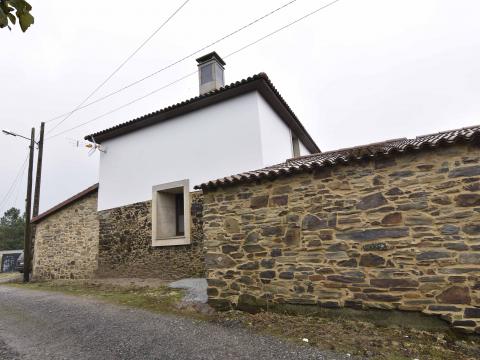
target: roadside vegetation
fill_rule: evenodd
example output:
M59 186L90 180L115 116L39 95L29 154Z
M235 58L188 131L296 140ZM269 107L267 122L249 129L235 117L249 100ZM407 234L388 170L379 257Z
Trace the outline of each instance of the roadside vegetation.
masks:
M0 251L5 250L16 250L23 249L24 236L25 220L25 214L21 215L21 213L19 209L12 207L4 213L2 217L0 217Z
M183 292L163 285L147 286L126 282L122 284L91 280L92 281L65 281L33 282L28 284L10 283L10 286L48 291L56 291L72 295L92 297L115 304L143 309L154 312L174 314L212 322L229 327L246 327L260 333L276 336L310 346L315 346L322 349L351 354L352 359L393 360L480 360L480 337L472 335L469 336L453 332L446 324L437 319L420 315L411 317L400 315L386 317L384 312L364 312L345 310L321 309L300 314L291 309L264 311L254 314L237 311L217 312L193 305L187 306L182 302Z

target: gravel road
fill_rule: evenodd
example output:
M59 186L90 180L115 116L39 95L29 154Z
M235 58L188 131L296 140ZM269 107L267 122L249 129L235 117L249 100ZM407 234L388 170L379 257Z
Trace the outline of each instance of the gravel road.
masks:
M300 346L271 337L258 335L241 328L228 328L224 326L169 315L155 314L146 311L108 304L98 300L71 296L58 293L19 289L0 285L0 359L5 360L105 359L160 359L164 360L201 359L307 359L338 360L351 359L346 355L338 355L320 351L308 345Z

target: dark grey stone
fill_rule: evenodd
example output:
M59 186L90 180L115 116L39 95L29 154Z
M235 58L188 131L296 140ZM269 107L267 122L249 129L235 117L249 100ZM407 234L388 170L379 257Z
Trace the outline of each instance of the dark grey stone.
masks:
M279 278L282 279L293 279L294 277L294 273L292 272L284 271L286 272L282 272L279 274Z
M466 308L464 312L464 317L467 318L480 318L480 308L476 307L477 308Z
M451 257L451 253L450 252L440 251L426 251L417 255L416 258L419 261L429 260L433 260L449 258Z
M321 219L318 217L314 215L308 214L303 218L302 225L302 229L305 230L316 230L328 228L328 223L326 219Z
M243 250L248 253L253 253L265 251L265 248L259 245L255 244L250 244L252 245L245 245L243 246Z
M388 248L387 244L382 242L383 243L377 243L367 244L363 246L363 250L366 251L384 251L388 250Z
M470 224L466 225L462 228L463 232L464 232L469 235L480 235L480 224Z
M480 206L480 194L473 193L470 193L466 194L462 194L458 195L455 199L457 205L463 207L467 207Z
M356 204L357 209L365 210L379 207L383 205L387 204L387 200L385 198L382 193L376 193L365 196L361 199L357 205Z
M441 226L441 233L445 235L455 235L459 233L459 227L454 225L448 224Z
M260 278L272 279L275 278L276 274L276 272L271 270L266 270L268 271L261 271L260 274Z
M414 288L419 286L419 282L415 280L411 279L397 278L393 278L395 279L373 279L370 281L371 285L380 288Z
M479 164L474 166L470 166L461 168L453 169L455 170L450 171L449 176L450 178L459 177L463 177L476 176L480 175L480 168Z
M359 265L361 266L370 267L374 267L381 266L385 264L385 259L382 257L374 254L368 253L370 254L362 254L360 258L360 262Z
M346 232L336 234L337 239L348 240L366 241L382 239L395 238L400 238L405 237L409 235L409 229L405 227L400 228L381 228L362 230L357 230Z
M238 269L243 270L254 270L259 269L259 265L258 261L254 261L256 262L249 262L242 264L238 266Z

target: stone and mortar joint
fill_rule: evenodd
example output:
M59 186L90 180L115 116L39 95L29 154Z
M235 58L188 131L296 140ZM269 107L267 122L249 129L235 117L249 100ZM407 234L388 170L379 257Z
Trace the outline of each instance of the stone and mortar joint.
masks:
M468 332L480 332L480 160L478 144L457 144L448 147L402 154L397 156L348 164L254 183L238 184L213 190L206 189L204 195L204 226L209 303L221 309L259 307L269 304L307 304L336 308L341 307L389 309L416 311L440 316L458 328Z

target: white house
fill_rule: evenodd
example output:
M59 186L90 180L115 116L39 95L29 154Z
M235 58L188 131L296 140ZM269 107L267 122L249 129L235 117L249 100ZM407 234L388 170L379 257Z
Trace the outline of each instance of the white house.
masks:
M38 277L63 278L89 277L94 273L99 276L129 276L175 278L203 274L205 267L203 234L203 207L204 199L201 191L193 191L194 186L208 181L283 162L287 159L321 151L266 75L262 73L229 85L224 85L224 62L214 51L198 59L199 96L90 135L85 138L102 146L99 170L99 184L76 195L34 219L37 225L34 272ZM52 229L62 228L62 232L53 233ZM78 250L72 257L72 245Z
M185 224L175 224L175 214L179 215L178 198L176 204L174 197L165 194L186 194L193 190L193 186L208 180L276 164L296 156L319 152L317 146L288 105L271 83L266 74L262 73L224 87L224 61L213 52L198 59L200 96L191 99L94 134L88 135L86 139L101 144L105 150L100 156L98 210L102 211L147 201L153 200L153 246L189 244L188 234L182 235L179 226L188 232L188 214L182 218ZM188 197L183 198L185 209L189 208Z

